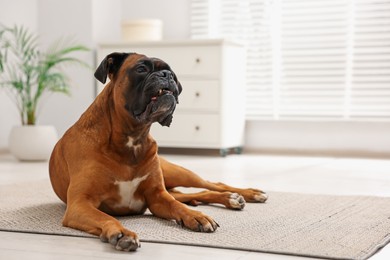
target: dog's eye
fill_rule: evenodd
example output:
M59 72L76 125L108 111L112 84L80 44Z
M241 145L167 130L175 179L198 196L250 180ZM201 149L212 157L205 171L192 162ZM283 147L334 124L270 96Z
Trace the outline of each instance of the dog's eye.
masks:
M146 66L142 65L140 67L139 65L136 69L137 72L139 73L143 73L148 72L148 68Z

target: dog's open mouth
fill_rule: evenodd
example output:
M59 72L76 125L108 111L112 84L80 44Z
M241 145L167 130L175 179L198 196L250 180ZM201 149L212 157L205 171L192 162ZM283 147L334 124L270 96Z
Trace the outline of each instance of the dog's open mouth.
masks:
M163 96L164 95L173 95L173 92L167 89L159 89L158 93L157 94L157 95L151 97L151 101L157 101L159 97Z
M150 98L150 102L147 105L144 111L140 114L135 117L140 121L145 121L158 122L164 126L169 126L172 120L172 114L174 111L176 106L176 102L177 98L174 96L174 92L167 88L163 88L158 90L158 92Z

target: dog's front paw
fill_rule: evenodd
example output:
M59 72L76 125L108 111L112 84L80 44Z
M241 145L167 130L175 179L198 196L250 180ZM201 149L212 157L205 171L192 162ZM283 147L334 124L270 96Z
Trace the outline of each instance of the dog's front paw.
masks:
M226 206L231 209L236 209L240 210L244 208L245 206L245 201L244 197L237 193L231 193L229 196L229 204Z
M109 240L110 244L114 245L117 250L123 251L127 251L127 252L131 251L135 251L140 247L140 243L138 237L136 236L134 237L121 234L117 235L119 236L113 237Z
M197 232L214 232L219 226L217 222L216 222L210 217L200 212L191 210L191 211L183 216L180 220L176 220L177 223L183 227L185 227Z
M108 238L102 235L100 237L101 241L104 242L108 242L114 246L116 250L123 251L127 251L127 252L131 251L135 251L141 246L137 235L130 231L126 231L128 232L123 232L117 233L112 235Z

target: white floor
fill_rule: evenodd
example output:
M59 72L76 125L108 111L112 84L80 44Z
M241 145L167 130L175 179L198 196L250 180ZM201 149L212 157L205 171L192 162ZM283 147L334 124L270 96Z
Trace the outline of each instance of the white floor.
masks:
M191 169L203 177L212 181L219 181L242 187L257 187L267 191L287 191L309 193L336 194L356 194L386 196L390 197L390 160L311 157L294 157L257 155L246 154L242 155L231 155L225 158L214 156L192 156L164 155L167 159ZM80 238L44 235L4 232L0 232L0 259L109 259L184 259L188 260L197 259L238 259L242 260L267 259L300 259L299 257L230 250L148 243L142 243L142 247L135 253L124 253L113 250L110 245L101 242L97 239ZM0 185L23 181L44 179L48 178L47 163L19 163L8 155L0 155ZM390 244L370 259L390 259Z

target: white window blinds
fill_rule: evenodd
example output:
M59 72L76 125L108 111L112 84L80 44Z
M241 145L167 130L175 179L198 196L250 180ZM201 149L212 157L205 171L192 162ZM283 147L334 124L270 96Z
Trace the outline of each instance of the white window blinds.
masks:
M193 38L218 38L222 37L238 41L244 44L247 49L247 119L274 118L272 119L390 119L390 0L192 0L191 11L191 34Z

